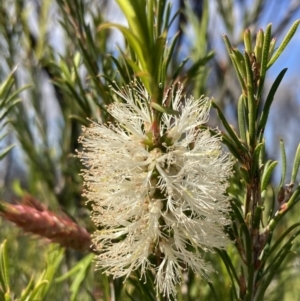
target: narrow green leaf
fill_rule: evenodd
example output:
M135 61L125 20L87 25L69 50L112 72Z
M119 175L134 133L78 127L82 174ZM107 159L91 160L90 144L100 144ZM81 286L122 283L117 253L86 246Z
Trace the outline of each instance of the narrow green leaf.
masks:
M79 40L78 39L78 43L79 45L81 50L84 63L90 76L90 78L94 84L94 87L99 95L101 95L104 104L108 104L109 100L105 90L105 88L99 79L99 70L98 70L96 62L92 60L91 59L90 55L85 48L85 45Z
M300 22L300 20L296 20L298 21L295 21L285 37L275 53L272 57L267 66L267 69L269 69L275 62L279 57L286 47L292 38L296 31Z
M147 52L144 48L143 50L142 43L137 36L135 36L133 32L129 29L119 24L111 23L106 23L101 25L98 29L99 31L108 28L114 27L120 30L124 36L127 40L131 48L133 49L137 56L142 67L142 70L147 71L148 69L148 64L146 61L146 56ZM145 50L146 51L146 55L145 52Z
M185 58L179 65L173 74L171 78L172 78L173 81L175 81L183 68L184 68L185 64L188 62L189 58Z
M11 73L10 73L8 77L1 83L0 88L0 98L5 99L6 99L10 92L14 83L14 73L16 69Z
M1 275L0 279L2 287L5 292L9 292L10 290L9 271L8 255L7 246L7 240L6 240L1 244L0 249L0 275Z
M260 76L258 90L257 94L257 98L260 102L261 95L263 90L265 78L267 70L267 66L269 58L269 52L270 46L271 34L272 24L268 24L264 37L264 42L262 52L262 60L260 68Z
M300 234L300 230L299 230L287 241L281 249L272 260L269 265L264 272L261 277L261 281L257 295L256 300L259 301L263 301L264 299L264 295L269 285L274 277L276 276L277 272L288 254L290 253L290 250L293 245L293 240Z
M202 66L205 66L214 56L214 51L210 51L205 57L202 57L200 58L196 61L194 63L191 67L187 72L188 77L191 77L197 75L200 71Z
M233 130L229 124L228 123L220 108L218 106L214 101L212 101L212 105L217 111L220 118L222 122L222 123L227 131L229 135L235 143L238 148L239 149L243 151L243 152L247 152L247 150L243 144L242 144L237 135Z
M223 39L228 53L230 57L239 80L241 86L243 91L246 91L246 86L242 75L240 71L239 70L237 63L234 58L233 53L233 49L229 40L227 36L223 34Z
M219 299L215 289L212 282L206 279L208 278L205 277L206 282L210 288L210 289L212 293L212 295L215 301L220 301L220 299Z
M246 79L246 68L244 60L244 56L243 55L239 50L234 48L233 50L232 48L232 56L234 60L235 61L238 68L239 72L244 80Z
M275 207L275 203L277 199L275 198L275 194L274 189L271 185L271 190L272 194L269 199L270 201L270 203L269 208L270 206L267 222L269 223L270 221L273 217L274 210L276 209Z
M274 216L270 221L267 227L267 228L269 231L273 231L279 222L286 213L300 200L299 195L300 197L300 187L298 184L298 186L294 192L293 193L288 202L284 204L284 206L279 208L277 212L276 212Z
M269 52L268 59L270 60L274 52L275 46L276 44L276 40L277 42L276 38L272 38L271 42L270 43Z
M121 76L124 83L129 84L130 80L128 71L125 66L123 67L119 61L113 56L112 55L108 55L108 56L113 62L116 65L117 69ZM110 82L111 85L113 81L112 80L110 77L103 75L103 76L106 80L106 81Z
M39 282L32 291L32 292L29 299L27 300L29 301L33 301L37 300L37 295L42 293L43 291L44 290L48 288L49 286L49 281L47 280L43 280Z
M271 105L272 105L274 98L274 96L285 74L287 70L287 68L284 68L279 74L273 84L269 92L264 106L262 112L257 129L257 135L260 135L260 137L259 141L261 142L262 137L263 138L262 134L263 135L266 124L268 117Z
M240 172L243 180L244 180L246 184L250 184L251 180L250 182L250 178L249 171L242 166L240 168Z
M245 81L246 79L241 72L235 59L234 60L234 56L231 54L230 56L235 70L241 87L242 91L245 92L246 90L246 85Z
M253 154L253 162L256 164L257 163L259 167L259 159L261 151L264 149L264 142L260 142L262 143L257 144Z
M71 95L76 99L76 103L81 107L82 111L90 115L90 108L85 99L85 93L80 95L79 94L76 90L73 83L67 82L64 83L64 84L67 89L68 87L69 91L70 95Z
M8 103L4 109L4 113L3 111L0 117L0 121L4 121L2 120L5 119L5 118L10 112L16 104L20 103L21 101L20 99L17 99L13 100L9 103Z
M179 10L172 15L172 19L171 16L172 4L170 3L168 3L167 10L166 10L164 26L163 26L162 30L166 30L170 29L172 25L179 16L180 16L181 12L180 10ZM165 0L162 1L166 2Z
M254 49L254 53L256 58L256 62L260 64L262 60L263 51L264 39L264 33L262 29L259 29L259 30L256 37L256 44ZM251 53L247 53L250 55L251 55Z
M71 296L70 301L75 301L78 295L79 290L85 278L86 278L93 260L94 258L94 254L88 254L84 259L80 261L80 269L76 274L70 288L71 293L72 292Z
M255 209L252 225L253 225L253 229L259 229L260 223L262 217L263 209L264 211L264 206L257 206Z
M246 133L246 126L245 109L245 98L243 94L242 94L239 99L238 104L238 117L239 131L241 139L246 143L247 142Z
M149 36L151 31L152 33L153 29L149 30L148 26L150 26L149 22L153 24L153 20L149 20L149 18L147 18L146 9L148 14L153 14L148 11L154 8L149 6L149 1L142 0L138 1L126 0L117 0L117 2L126 17L131 31L141 42L142 48L149 47L151 50L153 46L153 36Z
M236 203L236 202L231 201L231 206L233 210L234 214L233 216L236 218L240 225L245 224L245 223L242 211L241 210L237 204Z
M247 286L246 295L244 300L247 301L251 301L253 293L253 289L254 275L254 263L252 262L250 263L248 263L248 282Z
M12 94L11 92L7 98L7 103L9 103L17 98L18 95L23 91L32 87L32 86L33 85L29 84L27 85L26 85L15 91L12 92ZM19 100L15 103L17 103L21 100L17 99Z
M59 63L59 69L61 77L65 80L69 82L70 82L74 81L72 80L72 76L69 68L65 61L62 58Z
M159 37L158 37L154 46L154 50L152 54L152 60L153 64L152 68L153 72L152 75L155 82L151 84L155 85L152 90L158 87L158 86L162 81L161 75L166 73L165 69L163 73L162 71L163 63L162 61L164 57L164 53L166 45L166 41L167 33L165 32Z
M133 277L129 277L128 279L135 288L140 293L138 294L142 297L141 300L149 301L153 301L157 300L157 299L154 294L151 294L151 289L150 287L146 289L144 284L139 280L140 278L141 277L131 276ZM147 286L147 283L146 284Z
M8 134L9 133L1 133L0 136L0 141L4 139Z
M247 53L252 53L252 41L251 32L248 28L244 30L244 41L245 49Z
M241 224L241 233L243 234L243 238L245 243L245 247L244 247L246 254L247 266L253 266L252 257L252 246L251 237L249 231L249 230L246 224L244 223L245 224Z
M223 34L223 38L228 54L231 55L232 51L232 47L230 42L228 38L225 34Z
M58 283L63 281L74 275L79 271L88 266L91 264L95 256L92 252L91 254L86 255L84 258L79 261L67 272L63 275L55 279L55 283L56 281Z
M127 64L131 67L135 74L135 75L139 77L143 83L147 91L152 95L152 91L150 83L150 74L146 72L143 71L139 66L139 65L134 62L134 61L127 57L124 58Z
M286 174L287 164L285 148L284 144L282 139L280 139L280 143L281 159L282 163L281 174L281 180L279 186L279 187L283 187L283 186L285 182Z
M278 162L279 161L275 161L270 164L270 165L265 167L262 177L261 184L261 191L264 191L266 188L268 184L271 177L273 171L276 166L277 166Z
M103 301L111 301L111 290L113 290L112 294L114 294L114 287L113 285L111 286L109 277L107 275L103 274L102 274L99 280L103 289ZM116 295L116 300L119 300L117 296Z
M234 290L235 295L237 295L237 293L234 286L239 284L239 278L236 272L236 270L227 252L226 251L215 248L215 251L218 253L222 260L224 264L231 279L231 280ZM237 298L236 300L238 300Z
M45 271L40 277L39 281L38 282L38 286L36 287L36 291L34 295L35 299L44 299L47 294L48 291L50 286L53 281L54 276L60 264L64 257L64 249L62 248L58 249L53 246L50 246L50 252L48 252L46 261L47 265Z
M83 108L87 108L85 112L89 113L91 109L90 108L90 104L86 96L86 91L83 86L81 81L80 78L78 71L79 68L74 64L73 67L74 78L73 82L67 83L70 84L69 87L70 90L70 86L74 86L79 88L79 97L80 101L82 99L83 104L82 105ZM75 88L74 90L76 91Z
M261 153L264 149L264 142L260 142L262 143L257 144L253 153L252 161L253 163L251 167L250 174L251 179L260 168L260 159Z
M268 252L262 257L262 263L266 262L266 261L273 253L278 247L287 237L294 229L300 226L300 223L296 223L291 226L282 234L281 234L279 238L277 238L273 245L269 248Z
M157 22L156 26L157 26L156 30L157 32L157 36L159 36L161 32L168 29L170 25L164 24L164 13L166 12L165 16L166 18L165 22L167 22L169 21L169 17L171 10L171 6L170 2L167 6L167 10L166 7L167 2L164 0L160 0L156 2L154 2L157 6Z
M253 78L252 67L250 61L249 54L245 52L244 58L245 60L246 69L247 77L247 84L246 82L247 90L247 95L248 119L249 125L248 123L249 137L250 142L249 145L251 147L253 147L255 143L255 134L256 114L256 106L254 94L254 87Z
M286 257L290 251L291 247L292 247L293 243L289 242L285 246L275 259L273 260L272 261L267 269L268 273L261 276L262 279L260 284L258 290L255 300L260 301L264 301L265 299L265 293L269 285L274 278L278 270Z
M15 147L15 145L11 145L7 147L3 150L1 150L0 155L0 161L9 153L11 149Z
M166 69L168 68L172 58L173 58L173 52L174 54L175 47L179 37L180 37L180 32L177 32L173 38L173 39L170 46L168 48L167 53L165 58L166 62L165 63Z
M234 0L226 1L226 2L222 0L217 0L218 6L218 8L221 14L223 21L225 24L227 30L232 34L233 34L234 20L233 1Z
M18 300L21 301L25 301L29 300L30 296L31 293L34 287L34 281L32 276L27 286L23 292L22 290L22 294L20 299Z
M161 34L154 34L156 27L154 23L155 18L154 13L155 8L154 7L154 0L149 0L146 7L147 9L146 18L147 16L147 25L145 29L146 29L148 36L145 38L149 38L154 37L154 39L158 37ZM146 9L143 9L143 14L145 10Z
M291 183L293 183L297 180L296 179L298 173L300 162L300 144L299 144L296 151L293 167L291 179Z
M176 116L180 115L180 112L172 109L169 107L162 106L157 103L152 102L151 101L150 106L153 108L158 111L162 113L164 113L172 115L176 115Z
M240 154L236 148L236 146L234 142L233 142L231 138L224 133L221 134L222 138L222 142L227 146L230 151L230 152L240 163L244 163L244 159L243 158Z

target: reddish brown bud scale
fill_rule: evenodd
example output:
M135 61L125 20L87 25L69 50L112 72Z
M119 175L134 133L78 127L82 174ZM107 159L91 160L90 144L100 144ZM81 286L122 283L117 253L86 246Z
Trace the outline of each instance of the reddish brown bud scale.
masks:
M67 248L71 248L82 251L86 251L90 249L91 243L90 235L85 228L80 226L66 216L60 216L40 206L35 208L31 206L20 204L16 205L0 202L0 214L3 218L12 222L25 231L47 238L53 242Z

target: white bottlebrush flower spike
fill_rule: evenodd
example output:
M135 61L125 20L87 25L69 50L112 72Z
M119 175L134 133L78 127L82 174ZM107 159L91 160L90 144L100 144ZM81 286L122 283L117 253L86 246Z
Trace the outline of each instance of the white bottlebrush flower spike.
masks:
M98 251L98 265L114 277L127 276L133 271L140 267L142 276L149 269L156 273L156 290L168 296L176 294L176 286L181 280L181 273L187 266L199 273L210 270L199 252L225 247L229 241L223 231L223 226L229 224L228 213L228 200L224 195L227 185L227 180L231 173L233 162L222 150L219 136L212 137L209 130L203 130L199 127L208 121L209 101L205 98L196 99L181 97L182 88L178 90L171 100L171 109L180 113L175 115L163 113L157 125L150 103L150 96L141 86L132 86L127 89L113 91L122 99L123 103L115 103L108 107L108 111L115 119L117 123L108 125L95 123L89 128L85 128L81 141L84 151L78 154L86 168L83 173L86 189L85 195L93 204L92 219L101 230L95 233L93 241ZM166 96L165 103L169 101Z

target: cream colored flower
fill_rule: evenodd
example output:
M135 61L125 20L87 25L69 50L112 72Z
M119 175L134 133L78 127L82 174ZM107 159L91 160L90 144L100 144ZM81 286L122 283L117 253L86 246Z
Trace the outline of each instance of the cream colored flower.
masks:
M174 115L163 113L159 123L159 141L154 139L152 129L154 114L150 106L150 97L141 86L133 86L126 90L116 90L116 94L124 103L116 102L107 109L118 123L109 125L93 123L90 128L85 128L81 141L84 151L78 154L86 168L84 172L84 180L86 188L86 196L93 204L92 219L101 230L95 233L93 240L98 251L98 266L115 277L127 276L140 267L142 276L148 268L155 272L157 293L176 296L176 285L181 282L181 273L187 266L197 273L211 270L205 262L200 252L213 251L213 248L223 248L229 242L222 228L229 224L228 213L229 208L227 198L224 194L227 186L227 180L231 173L233 162L222 149L219 136L211 136L209 130L202 130L200 126L208 122L209 102L207 98L182 98L182 88L178 90L172 100L171 108L180 114Z

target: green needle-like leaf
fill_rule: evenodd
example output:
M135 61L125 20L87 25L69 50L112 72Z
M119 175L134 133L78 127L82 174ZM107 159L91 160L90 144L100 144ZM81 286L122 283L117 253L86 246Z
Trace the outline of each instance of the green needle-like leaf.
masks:
M6 240L1 244L0 249L0 279L1 285L4 291L4 292L9 293L10 289L9 271L8 256L7 246L7 242Z
M254 176L254 173L258 170L260 166L259 165L259 159L261 152L264 148L264 142L262 142L258 144L255 149L253 155L253 165L251 171L251 175Z
M259 141L261 142L263 137L263 133L266 125L269 114L270 108L273 102L274 98L274 96L284 76L287 70L288 69L283 69L277 77L272 86L270 90L266 99L265 105L264 105L257 129L257 135L259 135Z
M142 45L142 41L129 29L126 27L119 24L113 23L105 23L107 24L102 24L99 28L99 30L114 27L120 30L124 36L127 40L130 46L134 51L138 58L143 70L148 70L148 63L146 59L146 54L149 55L146 53L145 55L145 50Z
M285 246L276 257L272 261L266 271L269 273L263 275L261 278L262 278L257 295L255 299L255 300L259 301L263 301L265 293L269 285L273 279L283 262L287 255L288 255L293 244L292 242L288 242Z
M266 188L268 184L271 177L273 171L276 166L277 166L278 162L279 161L275 161L271 163L269 164L271 165L265 166L265 167L261 182L261 191L264 191Z
M270 221L267 227L267 228L269 231L273 231L279 222L282 218L294 205L300 201L300 197L299 199L300 193L300 187L298 184L298 186L292 195L287 203L283 204L275 214L274 216Z
M263 52L264 38L264 33L262 29L260 29L257 34L256 40L256 44L254 49L254 53L256 58L256 63L257 63L261 64ZM248 52L249 56L251 53Z
M275 53L272 57L267 66L267 70L268 69L272 66L282 53L294 35L297 29L300 22L300 20L296 20L298 21L295 21L285 37Z
M250 235L249 230L246 224L245 223L241 225L241 233L245 242L245 248L247 264L248 267L252 265L253 265L252 258L252 244Z
M34 287L34 282L33 277L32 277L29 282L27 286L23 292L22 291L22 295L19 301L25 301L29 300L30 296L31 293Z
M235 58L233 54L233 49L227 36L225 35L223 35L223 39L228 53L230 57L239 80L241 87L243 91L246 91L246 85L243 77L241 73Z
M33 301L37 300L37 295L43 294L42 293L43 291L48 290L49 285L49 281L47 280L43 280L39 282L32 291L30 296L28 300L29 301Z
M244 30L244 41L245 49L247 53L252 53L252 41L251 32L248 28Z
M249 144L250 148L254 146L255 140L255 134L256 114L256 106L254 94L254 88L252 68L251 65L249 55L248 53L245 53L244 57L245 61L247 77L247 84L246 82L247 88L247 96L246 94L247 99L248 115L248 119L249 125L248 123L249 137Z
M270 24L268 24L264 37L264 42L262 52L262 60L260 70L260 76L258 90L257 94L257 98L260 102L261 95L263 90L265 79L266 74L267 70L267 66L269 57L269 53L271 37L271 33L272 25Z
M9 146L4 149L0 151L0 161L9 153L11 149L15 147L15 145L11 145Z
M300 226L300 223L296 223L291 226L282 234L278 237L274 243L269 249L267 253L266 252L262 258L262 263L266 262L269 257L270 259L270 257L279 246L287 237L294 229Z
M238 106L238 117L239 131L241 139L246 143L247 142L246 133L246 128L247 122L246 124L245 109L245 98L243 94L242 94L239 99Z
M223 124L229 135L235 143L238 149L242 151L247 152L247 150L243 144L242 144L237 135L227 121L221 110L218 106L213 100L212 102L212 106L216 109L221 120Z
M234 266L227 252L223 250L217 249L214 250L220 255L220 256L231 278L232 284L234 288L235 286L235 284L239 284L239 279ZM237 295L236 291L234 290L235 291L235 295Z
M237 49L232 49L232 56L237 66L239 73L244 80L246 77L246 68L244 60L244 57L242 53Z
M299 144L296 151L293 167L291 179L291 183L293 183L297 180L296 179L298 173L300 162L300 144Z
M283 187L283 186L285 182L286 175L287 163L286 154L284 144L282 139L280 139L280 144L281 158L282 162L281 175L281 180L279 186L279 187Z
M177 116L181 113L178 111L174 110L169 107L162 106L156 103L152 102L150 103L151 107L158 111L162 113L164 113L172 115L177 115Z

